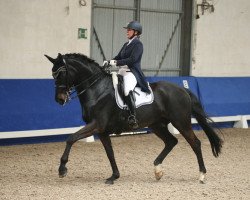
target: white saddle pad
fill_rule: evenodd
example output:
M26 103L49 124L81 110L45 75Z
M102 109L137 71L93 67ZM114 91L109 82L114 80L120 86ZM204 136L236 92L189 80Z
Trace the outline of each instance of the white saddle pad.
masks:
M143 93L139 87L137 87L133 90L135 90L134 96L135 94L135 104L136 108L141 107L139 106L151 104L154 100L154 96L151 88L149 85L149 88L151 92L152 93L148 94L144 92ZM113 84L115 91L115 96L117 105L122 109L126 109L127 107L122 100L119 94L117 84L118 86L117 75L116 73L112 73L113 80Z

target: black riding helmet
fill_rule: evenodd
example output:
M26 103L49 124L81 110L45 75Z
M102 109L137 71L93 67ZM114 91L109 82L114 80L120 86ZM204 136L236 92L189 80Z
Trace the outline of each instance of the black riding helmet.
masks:
M137 21L132 21L128 23L126 27L124 27L122 28L128 29L132 29L136 31L138 31L139 36L141 33L142 35L142 28L141 24Z

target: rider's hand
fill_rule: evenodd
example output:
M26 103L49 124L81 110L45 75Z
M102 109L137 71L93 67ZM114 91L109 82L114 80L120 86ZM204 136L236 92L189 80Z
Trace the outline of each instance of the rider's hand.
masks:
M109 61L105 60L104 61L102 66L104 67L108 65L109 63Z
M109 63L112 67L116 67L117 61L115 60L110 60Z

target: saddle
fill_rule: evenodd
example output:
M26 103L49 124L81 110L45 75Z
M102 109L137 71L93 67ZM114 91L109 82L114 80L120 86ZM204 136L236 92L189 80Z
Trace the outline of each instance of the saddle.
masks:
M115 94L116 102L119 108L124 109L128 109L126 104L125 103L124 86L123 77L115 72L111 72L112 76L113 84L113 86L115 90ZM133 91L135 102L135 107L137 108L143 105L147 105L152 103L154 100L154 96L151 88L149 85L149 88L151 92L150 94L143 92L140 87L135 87L134 91Z

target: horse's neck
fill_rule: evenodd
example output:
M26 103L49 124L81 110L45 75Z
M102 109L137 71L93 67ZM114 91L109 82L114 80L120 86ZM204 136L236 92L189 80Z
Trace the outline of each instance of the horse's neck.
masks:
M100 106L102 103L100 102L104 102L106 98L108 98L108 95L112 94L113 90L112 92L113 87L111 78L107 76L101 80L95 85L87 90L84 94L79 96L79 100L82 108L82 111L84 119L86 122L90 122L94 117L94 110L99 110ZM101 106L101 107L105 106L105 103ZM104 100L104 101L101 100L105 99ZM111 99L107 99L110 100L112 100Z
M86 109L90 109L95 105L102 99L113 92L113 87L111 78L103 75L103 78L101 79L91 87L87 89L85 93L84 94L79 96L79 99L82 106Z

